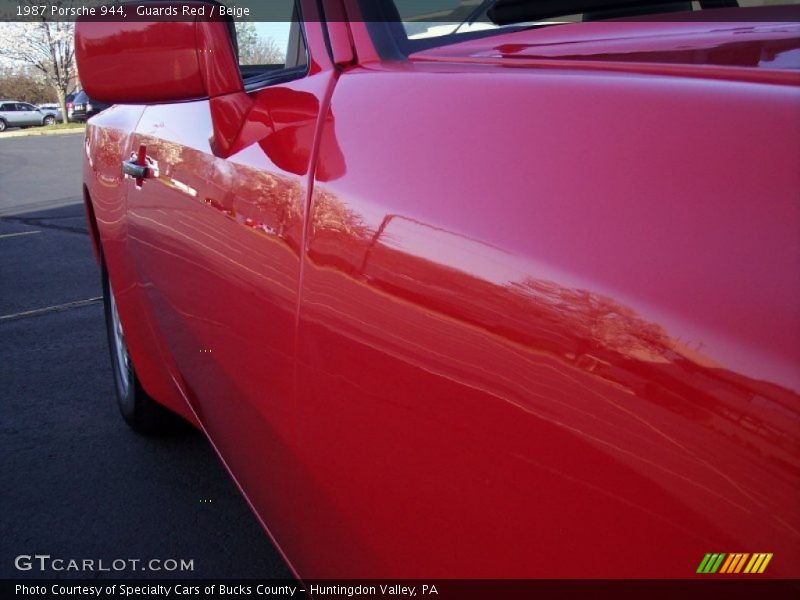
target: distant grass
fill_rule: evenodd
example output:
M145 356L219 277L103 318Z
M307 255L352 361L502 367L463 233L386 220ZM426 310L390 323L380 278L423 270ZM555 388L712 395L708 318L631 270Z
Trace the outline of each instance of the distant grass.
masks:
M49 130L70 129L85 129L85 123L74 123L74 122L63 124L65 123L58 122L53 125L49 126L45 126L41 129Z
M3 133L0 133L0 138L11 137L38 136L52 134L61 131L81 131L85 129L85 123L69 123L65 124L58 121L56 124L49 126L39 126L22 129L18 128L10 129Z

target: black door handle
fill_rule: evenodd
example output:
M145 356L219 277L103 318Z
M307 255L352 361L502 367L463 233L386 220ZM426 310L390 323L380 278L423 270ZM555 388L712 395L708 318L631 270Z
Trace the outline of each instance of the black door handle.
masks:
M134 160L130 160L126 161L122 161L122 170L124 174L129 176L138 180L144 179L149 176L149 167L145 165L140 165Z
M146 146L143 144L138 147L138 152L131 154L130 160L122 161L122 170L124 174L134 179L137 189L140 189L145 179L153 177L154 173L146 154ZM157 177L157 168L155 174Z

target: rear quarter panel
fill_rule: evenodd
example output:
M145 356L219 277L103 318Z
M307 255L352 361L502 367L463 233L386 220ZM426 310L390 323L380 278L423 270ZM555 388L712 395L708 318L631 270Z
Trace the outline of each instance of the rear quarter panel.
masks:
M330 109L337 128L326 139L344 159L344 171L332 177L318 173L311 212L300 312L297 390L305 496L316 504L295 528L305 552L295 562L305 576L453 577L691 577L705 552L775 552L769 575L800 576L799 450L800 268L800 96L794 87L562 69L545 70L413 64L352 69L341 76Z

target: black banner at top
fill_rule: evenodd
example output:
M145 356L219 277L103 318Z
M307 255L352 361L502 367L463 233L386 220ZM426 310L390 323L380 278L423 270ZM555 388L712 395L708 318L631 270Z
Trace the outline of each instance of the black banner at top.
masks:
M800 0L766 0L703 0L696 2L685 0L337 0L350 5L358 20L377 22L395 21L438 24L485 25L529 24L611 19L627 19L663 21L768 22L800 22ZM293 20L296 0L0 0L0 22L74 21L78 19L122 21L186 21L198 19L229 19L258 22L288 22ZM323 8L329 0L317 0Z
M60 22L81 20L124 21L192 21L199 18L208 20L229 19L259 22L289 22L293 20L293 3L289 0L224 0L220 2L204 0L9 0L0 0L0 21L11 22Z

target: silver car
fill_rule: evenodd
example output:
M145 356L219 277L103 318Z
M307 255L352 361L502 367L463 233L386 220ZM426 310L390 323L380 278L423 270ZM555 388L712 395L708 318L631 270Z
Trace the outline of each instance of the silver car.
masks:
M33 105L27 103L10 100L2 100L0 103L0 132L4 131L9 127L25 127L47 125L55 124L55 115L51 114L46 114Z
M61 121L62 119L61 114L62 116L60 105L53 103L43 104L38 105L38 109L45 115L45 120L48 115L53 115L56 121ZM48 122L43 124L49 124Z

